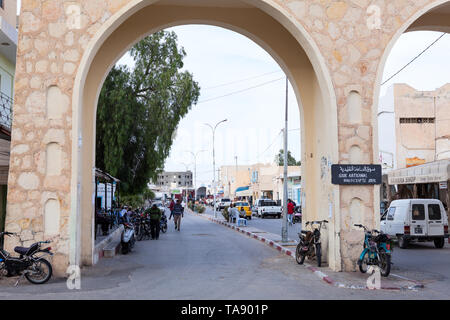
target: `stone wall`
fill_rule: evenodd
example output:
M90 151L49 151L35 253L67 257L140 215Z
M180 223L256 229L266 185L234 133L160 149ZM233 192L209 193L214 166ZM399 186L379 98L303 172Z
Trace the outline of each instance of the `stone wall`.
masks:
M74 82L80 62L89 43L106 24L119 21L118 17L125 6L142 2L135 0L85 0L77 1L55 0L22 0L15 86L15 100L11 152L6 230L20 234L20 239L7 240L7 248L20 244L26 246L35 241L54 237L55 258L54 264L61 275L69 263L69 239L73 239L69 222L73 208L72 164L73 150L73 117L80 107L72 105ZM292 18L301 26L319 49L322 60L331 77L338 107L339 163L373 163L377 161L376 134L374 112L377 108L376 100L379 86L379 75L388 45L411 18L426 6L434 3L439 4L445 1L419 0L349 0L343 1L321 0L268 0L263 2L275 7L282 13L277 16ZM353 232L352 223L359 222L376 227L377 200L375 187L342 186L340 190L339 205L341 218L340 233L342 265L347 271L355 268L354 258L362 239L362 234ZM247 1L258 6L262 4L262 0Z

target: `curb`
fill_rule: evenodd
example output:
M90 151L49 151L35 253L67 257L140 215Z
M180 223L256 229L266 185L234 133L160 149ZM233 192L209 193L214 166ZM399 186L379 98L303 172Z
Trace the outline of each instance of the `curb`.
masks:
M231 229L233 229L250 237L251 238L256 239L291 257L295 260L295 251L287 249L271 240L265 238L249 231L247 231L241 228L224 221L215 218L202 215L189 210L193 214L200 217L205 218L211 221L225 226ZM367 287L368 286L354 285L350 285L334 281L334 280L324 273L318 269L304 262L303 267L304 267L313 273L319 278L326 283L335 287L348 289L361 290L374 290ZM425 285L420 284L416 281L407 279L406 281L409 281L415 283L415 285L400 287L382 287L378 290L402 291L407 290L418 291L418 289L423 289Z

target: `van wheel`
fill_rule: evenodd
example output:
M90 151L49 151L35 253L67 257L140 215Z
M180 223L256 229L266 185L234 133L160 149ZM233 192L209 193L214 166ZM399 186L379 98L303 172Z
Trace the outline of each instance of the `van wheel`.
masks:
M401 235L399 236L398 237L398 243L400 248L402 249L406 249L408 246L409 242L408 240L404 238L405 237Z
M436 248L440 249L444 247L445 239L443 238L436 238L438 239L434 239L434 244Z

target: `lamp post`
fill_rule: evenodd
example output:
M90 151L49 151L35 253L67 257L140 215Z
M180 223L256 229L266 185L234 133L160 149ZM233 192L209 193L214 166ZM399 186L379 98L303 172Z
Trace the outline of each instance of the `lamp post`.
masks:
M195 153L191 151L184 151L190 153L194 158L194 201L198 200L197 199L197 189L196 185L197 181L196 174L197 173L196 168L196 161L198 154L202 153L200 152L205 152L208 150L201 150L196 153Z
M218 125L222 123L227 121L227 119L224 119L216 124L214 127L209 124L205 123L208 127L210 127L213 133L213 190L214 194L213 197L214 211L214 215L215 219L217 217L216 210L216 192L215 167L215 130L217 129Z

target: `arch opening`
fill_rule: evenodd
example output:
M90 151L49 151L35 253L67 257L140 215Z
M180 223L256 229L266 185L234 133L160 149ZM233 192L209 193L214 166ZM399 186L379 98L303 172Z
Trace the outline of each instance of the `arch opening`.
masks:
M93 253L93 245L94 204L92 200L95 187L93 169L95 165L95 140L96 108L101 88L108 73L120 57L134 44L146 36L160 30L175 26L191 24L203 24L222 27L244 35L259 45L271 55L289 78L300 106L302 159L302 165L305 175L302 179L304 212L309 219L329 218L329 214L333 211L333 218L324 235L324 241L328 241L327 259L333 269L340 270L339 241L334 241L338 229L339 203L332 199L339 199L338 188L332 186L328 163L337 163L338 157L336 104L329 75L323 65L321 57L314 45L295 23L281 13L279 8L270 7L265 1L250 1L253 5L239 1L229 2L227 6L215 5L201 7L197 1L183 1L183 5L177 1L135 1L116 15L109 25L89 44L77 74L73 99L73 113L72 198L70 256L70 264L92 264L94 260ZM290 30L298 30L293 34Z

